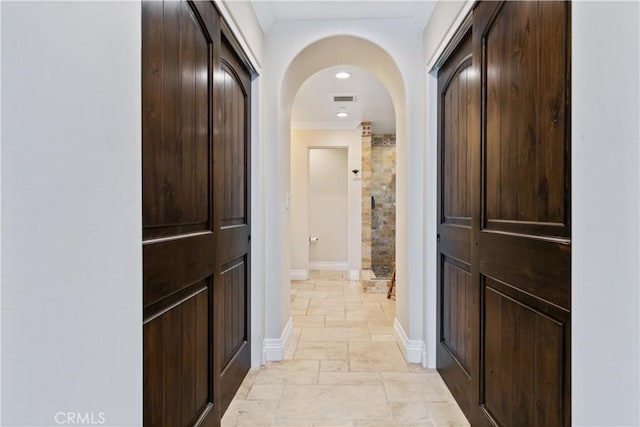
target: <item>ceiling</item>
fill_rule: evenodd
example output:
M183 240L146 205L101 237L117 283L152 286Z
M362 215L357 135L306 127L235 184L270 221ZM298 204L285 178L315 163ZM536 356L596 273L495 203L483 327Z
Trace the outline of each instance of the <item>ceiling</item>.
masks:
M421 29L423 29L435 5L435 1L404 1L400 0L392 1L362 1L344 1L328 0L320 1L316 0L312 1L301 0L295 1L271 1L253 0L252 3L257 16L264 31L268 31L275 22L311 20L390 19L406 19Z
M292 114L292 127L297 128L317 129L330 128L354 128L362 121L372 121L372 132L380 133L395 132L395 114L391 99L385 87L370 73L365 70L351 66L339 66L323 70L310 77L301 87L294 102ZM435 1L407 1L397 0L351 1L322 0L274 1L253 0L252 4L265 34L274 24L299 21L358 20L387 20L392 19L406 21L406 25L412 25L421 30L426 24L435 5ZM340 93L357 94L357 101L353 103L334 103L330 97L332 93ZM344 80L335 79L335 72L342 70L351 72L351 78ZM340 118L335 115L341 105L350 115L345 118Z
M350 66L333 66L320 71L308 78L301 86L294 101L292 113L292 127L306 129L352 129L358 126L361 121L372 121L372 132L377 133L393 133L395 129L395 113L391 98L384 85L371 73L361 68ZM356 102L334 102L332 94L339 95L356 95ZM334 76L339 71L347 71L352 75L347 79L339 79ZM337 117L336 114L342 106L349 116L344 118Z

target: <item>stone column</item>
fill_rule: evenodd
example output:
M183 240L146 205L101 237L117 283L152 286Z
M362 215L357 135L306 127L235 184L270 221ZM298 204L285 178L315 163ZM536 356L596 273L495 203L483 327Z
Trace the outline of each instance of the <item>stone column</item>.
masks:
M361 168L362 190L362 247L361 251L362 255L362 270L371 270L372 232L371 227L372 221L371 198L372 171L371 166L371 122L362 122L361 148L362 156Z

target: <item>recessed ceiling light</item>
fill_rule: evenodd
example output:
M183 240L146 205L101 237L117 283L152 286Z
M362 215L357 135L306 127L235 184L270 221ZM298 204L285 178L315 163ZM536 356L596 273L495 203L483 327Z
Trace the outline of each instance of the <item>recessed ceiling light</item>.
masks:
M349 114L348 113L344 111L341 111L335 114L337 115L335 116L339 117L344 118L342 117L347 117Z
M336 78L341 79L346 79L350 77L350 73L348 72L340 71L342 72L337 72L335 75Z

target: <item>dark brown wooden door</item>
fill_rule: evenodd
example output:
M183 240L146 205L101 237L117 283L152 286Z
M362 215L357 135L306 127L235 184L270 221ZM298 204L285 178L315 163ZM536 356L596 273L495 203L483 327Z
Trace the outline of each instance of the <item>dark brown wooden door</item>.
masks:
M472 296L465 315L472 316L470 327L473 362L466 362L464 356L448 340L445 331L442 336L461 369L469 363L470 392L458 386L463 375L453 376L444 356L441 372L473 425L485 426L570 426L570 321L571 291L570 159L570 4L563 2L480 2L474 8L472 22L472 65L469 71L471 106L467 111L471 182L470 274L468 278ZM446 266L445 260L442 265L442 287L450 286L449 294L443 291L443 306L447 298L460 303L461 264L456 265L456 280L446 278L455 268ZM445 310L441 310L443 330L454 330ZM455 114L443 109L444 123L456 121ZM445 126L443 159L446 166L447 133ZM443 243L445 235L441 233L441 252L447 254ZM446 184L442 198L446 213ZM475 399L475 405L467 405L468 398ZM448 173L445 168L441 174L447 180ZM460 331L458 314L456 328ZM446 296L455 293L456 299Z
M215 341L217 350L214 354L214 368L216 379L216 398L222 412L226 409L250 366L250 305L249 269L250 263L250 233L249 174L250 75L234 51L223 27L220 61L215 82L217 120L219 124L214 139L214 224L216 235L215 292Z
M474 55L481 59L477 70L481 78L481 125L482 177L478 261L479 273L476 282L482 291L481 354L481 419L503 426L570 426L570 318L571 296L570 161L570 2L531 2L481 3L474 9Z
M438 241L439 260L438 267L438 331L437 366L441 374L465 413L473 412L477 406L479 291L472 286L472 187L478 180L473 178L472 161L473 157L472 148L473 116L471 110L474 106L472 96L472 37L469 29L463 36L457 47L438 73L439 112L439 175L439 208Z
M248 110L249 88L246 71L237 63L233 63L233 81L227 78L229 55L222 34L223 24L212 2L142 1L143 234L143 306L144 401L143 416L145 426L216 426L249 366L249 263Z
M143 285L144 325L143 329L144 379L144 426L187 426L199 421L199 425L215 425L212 360L213 344L214 246L211 175L212 114L213 42L219 24L211 6L199 8L184 1L142 1L142 33L143 207Z

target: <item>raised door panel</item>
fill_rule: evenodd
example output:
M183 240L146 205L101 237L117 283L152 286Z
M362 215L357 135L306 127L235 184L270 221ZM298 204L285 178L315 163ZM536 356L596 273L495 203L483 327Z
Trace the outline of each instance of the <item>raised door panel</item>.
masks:
M534 300L532 306L515 297L515 293L508 295L504 292L505 286L494 280L485 277L485 357L484 378L481 402L487 412L499 426L529 426L533 427L562 426L564 414L564 392L565 374L563 364L566 357L565 342L568 325L567 313L552 307L540 307Z
M474 356L471 346L471 335L473 330L472 315L473 293L471 287L471 278L469 266L444 257L442 271L442 308L442 318L441 329L442 343L456 360L469 377Z
M569 147L567 143L569 130L569 70L567 38L568 6L560 2L505 2L499 7L482 36L483 61L482 72L485 84L483 99L485 107L485 161L486 189L484 193L485 227L490 229L536 235L569 237Z
M206 230L210 229L210 202L211 198L209 170L210 148L210 124L211 112L209 87L211 74L211 43L206 30L199 21L195 11L186 1L165 1L155 6L150 2L143 2L143 66L142 71L143 127L143 234L146 239Z
M469 85L469 75L472 58L468 57L455 69L445 87L441 96L442 108L444 112L442 126L443 132L442 159L444 175L442 180L443 222L451 224L457 224L470 225L471 211L470 191L471 177L469 169L471 159L469 153L471 147L469 143L470 124L468 111L471 107L471 89Z
M209 397L209 361L211 357L209 343L209 299L207 281L201 283L195 294L169 310L145 322L143 331L144 345L144 426L184 426L193 425L198 419L208 415L211 408Z

